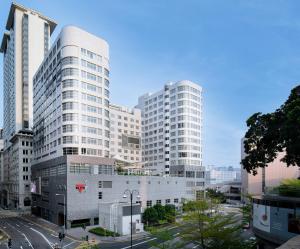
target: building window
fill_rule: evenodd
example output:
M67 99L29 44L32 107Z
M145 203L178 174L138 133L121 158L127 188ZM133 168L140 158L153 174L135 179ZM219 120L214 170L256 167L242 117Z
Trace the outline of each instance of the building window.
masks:
M170 199L166 199L165 202L167 204L171 203L170 202Z
M147 200L147 207L151 207L152 205L152 201L151 200Z
M174 201L174 203L178 203L179 202L178 198L175 198Z
M103 197L102 192L98 192L98 199L102 199Z
M98 187L101 188L102 188L102 181L99 181L98 183Z
M161 206L161 200L156 200L156 204L160 204Z

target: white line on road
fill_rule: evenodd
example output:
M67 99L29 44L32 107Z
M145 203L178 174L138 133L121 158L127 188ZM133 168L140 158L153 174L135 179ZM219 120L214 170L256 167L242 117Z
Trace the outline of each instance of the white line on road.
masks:
M53 247L50 241L46 238L44 234L43 234L39 231L33 228L29 228L32 230L41 235L49 245L52 249Z
M16 224L16 226L20 227L20 225Z
M31 248L34 249L31 243L28 239L26 235L23 233L23 235Z
M132 245L132 247L134 247L140 245L153 240L157 239L158 238L153 238L148 240ZM127 247L120 248L122 249L126 249L131 248L131 246L127 246Z
M66 248L72 244L76 242L74 241L62 247L65 248Z
M54 237L58 237L58 236L54 234L49 234Z
M167 230L171 230L177 228L179 226L172 226L174 227L167 228Z
M20 249L23 249L22 245L21 247L20 245Z
M180 234L179 232L173 235L175 237Z
M192 247L192 249L199 247L199 245L195 245L197 246Z

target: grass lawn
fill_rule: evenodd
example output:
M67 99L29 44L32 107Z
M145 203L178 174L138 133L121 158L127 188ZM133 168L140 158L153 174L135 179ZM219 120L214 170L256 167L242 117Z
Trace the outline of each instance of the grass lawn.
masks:
M121 236L117 233L115 233L113 232L100 227L95 227L97 228L93 228L88 231L90 232L100 236L114 236L118 237Z

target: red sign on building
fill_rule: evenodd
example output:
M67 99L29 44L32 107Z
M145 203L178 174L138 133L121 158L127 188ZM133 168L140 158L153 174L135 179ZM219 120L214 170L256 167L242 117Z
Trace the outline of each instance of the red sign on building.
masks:
M77 191L81 193L85 191L86 187L86 184L82 183L77 183L76 185L76 189L79 190Z

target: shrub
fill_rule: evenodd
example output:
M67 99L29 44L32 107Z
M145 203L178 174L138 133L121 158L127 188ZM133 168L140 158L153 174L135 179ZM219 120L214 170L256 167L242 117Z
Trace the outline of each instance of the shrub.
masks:
M93 228L88 231L90 232L100 236L118 236L116 237L120 236L119 234L105 229L101 227L95 227L97 228Z

